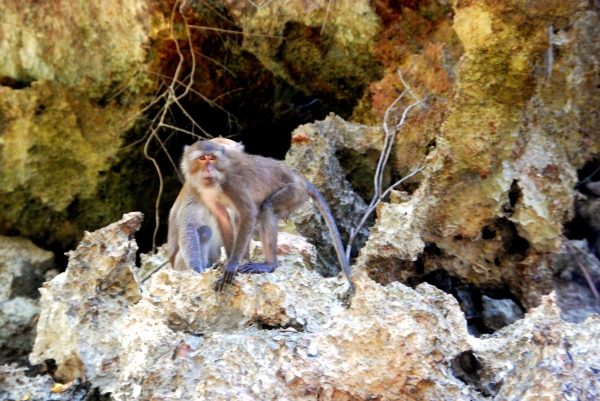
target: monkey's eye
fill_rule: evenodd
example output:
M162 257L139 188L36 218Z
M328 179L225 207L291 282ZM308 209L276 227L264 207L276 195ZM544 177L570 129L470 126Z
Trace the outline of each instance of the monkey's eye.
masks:
M211 155L208 157L210 161L215 161L217 159L216 156L212 155Z
M203 161L206 160L206 156L202 155L203 156L199 156L198 159Z

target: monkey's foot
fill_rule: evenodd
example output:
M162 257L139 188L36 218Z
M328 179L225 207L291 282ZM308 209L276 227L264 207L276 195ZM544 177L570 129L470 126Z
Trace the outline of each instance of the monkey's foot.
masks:
M349 307L352 299L354 296L356 292L356 286L353 282L349 281L349 284L344 292L338 295L338 297L342 303L343 303Z
M249 262L237 269L241 272L246 273L270 273L274 271L278 264L272 264L274 265L262 263Z
M227 278L225 274L224 274L215 281L213 287L214 291L219 292L224 291L222 290L226 288L226 286L232 283L233 279L229 280Z
M197 273L203 273L206 269L199 265L195 266L193 266L192 269Z
M223 275L215 281L214 286L213 285L214 290L219 292L223 290L225 286L232 283L237 271L236 265L229 265L229 264L225 266Z

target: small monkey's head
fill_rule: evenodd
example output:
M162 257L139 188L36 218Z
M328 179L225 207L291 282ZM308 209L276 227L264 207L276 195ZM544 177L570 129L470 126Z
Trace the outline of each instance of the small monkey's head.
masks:
M199 141L190 146L185 147L181 165L181 169L184 174L186 180L197 186L204 187L211 187L220 183L223 177L229 163L229 159L227 156L227 150L237 152L241 151L238 147L234 147L230 144L220 144L215 140L209 141ZM231 141L234 145L239 145L235 142ZM227 141L225 138L220 138Z

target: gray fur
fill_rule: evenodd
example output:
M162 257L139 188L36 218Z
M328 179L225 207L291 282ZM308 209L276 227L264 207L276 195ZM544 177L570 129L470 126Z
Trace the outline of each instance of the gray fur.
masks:
M247 154L243 152L227 152L224 148L219 148L209 141L198 141L186 151L215 156L215 162L211 165L217 170L216 179L199 191L218 191L228 203L222 207L231 207L236 220L233 236L233 244L226 246L228 258L223 275L216 284L216 289L220 290L232 282L247 248L254 226L258 223L266 257L264 263L249 263L242 266L239 271L253 273L270 272L276 268L277 222L278 218L286 218L295 210L304 203L309 196L313 198L325 218L334 242L339 261L351 291L355 290L354 285L350 280L350 271L337 228L330 210L322 197L313 185L282 163L273 159Z

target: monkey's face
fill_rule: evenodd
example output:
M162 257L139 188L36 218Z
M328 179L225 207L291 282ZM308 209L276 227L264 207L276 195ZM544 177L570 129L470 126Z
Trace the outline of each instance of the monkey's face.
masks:
M187 180L193 180L193 184L205 187L211 187L219 183L223 177L223 173L227 159L224 147L206 141L204 142L199 142L185 149L184 154L184 159L182 163L182 168Z
M217 160L217 156L213 154L202 154L196 158L196 162L199 166L199 176L201 179L204 186L210 186L214 185L214 181L218 178L218 172L215 167Z

